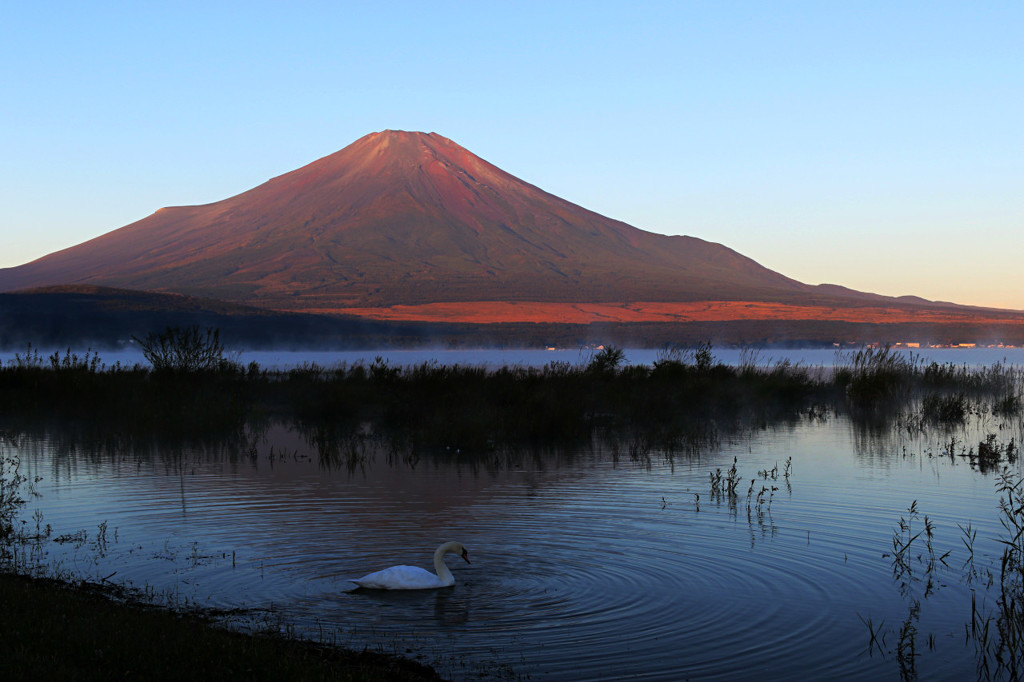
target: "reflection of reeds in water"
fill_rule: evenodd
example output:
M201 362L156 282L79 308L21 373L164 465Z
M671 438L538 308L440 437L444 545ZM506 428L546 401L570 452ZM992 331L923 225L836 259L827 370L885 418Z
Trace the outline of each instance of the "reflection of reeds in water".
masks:
M1024 673L1024 481L1005 468L999 478L998 486L1000 515L999 519L1005 533L999 540L1003 547L999 568L998 589L994 614L981 615L976 604L972 603L971 631L979 650L979 668L987 671L993 668L995 675L1018 681Z
M770 470L766 469L758 472L764 482L755 494L757 479L751 478L745 497L747 523L751 529L759 528L764 532L776 530L772 519L772 504L775 493L780 489L771 483L779 479L779 471L777 465ZM738 458L734 457L733 463L724 475L720 467L709 473L710 495L711 502L720 503L725 502L731 514L738 513L739 499L737 491L741 480L738 467ZM787 458L783 475L786 487L790 487L791 463L792 458ZM696 512L700 512L700 495L695 493L694 507Z
M909 407L920 405L919 419L930 423L949 424L962 424L968 415L987 409L996 415L1015 416L1021 412L1021 396L1024 389L1024 369L1000 363L978 368L950 363L923 363L919 356L897 352L888 347L872 348L868 347L847 356L840 356L833 372L832 383L834 389L844 394L846 406L853 417L867 424L880 421L884 426L900 417Z
M939 562L946 566L946 560L951 554L950 550L937 557L934 545L935 524L926 514L923 518L923 525L918 525L920 517L916 499L908 509L906 516L899 519L898 530L892 535L892 564L894 577L906 586L918 579L914 569L914 562L923 563L924 575L927 579L924 596L929 596L933 584L932 577ZM923 536L924 552L917 549Z
M417 451L458 452L464 457L485 456L507 447L580 447L596 436L627 442L631 458L642 459L652 449L681 452L705 449L726 433L843 412L860 424L885 429L910 411L921 425L962 423L967 416L983 412L1011 416L1021 412L1022 376L1018 369L1001 365L978 370L921 362L888 349L867 348L843 359L831 373L784 362L757 364L756 355L746 355L738 367L717 364L707 344L691 351L666 352L652 366L626 366L623 351L608 347L583 364L553 363L543 368L507 367L491 370L482 367L425 363L410 367L390 367L385 361L328 368L312 365L272 372L227 362L196 372L101 365L95 355L43 358L29 354L0 367L0 409L7 420L31 430L33 422L67 425L141 443L155 435L187 445L197 441L236 439L270 419L301 424L303 429L356 433L369 429L399 441ZM327 452L338 449L325 440Z
M999 520L1004 532L997 539L1002 549L997 568L978 567L976 559L977 530L970 524L958 524L967 555L961 569L961 581L966 585L979 585L972 588L969 621L964 624L966 641L975 647L978 680L1020 680L1024 674L1024 480L1005 467L998 477ZM908 614L898 630L895 652L901 680L917 679L918 627L922 602L932 596L936 588L936 575L940 567L947 568L951 550L939 555L934 546L934 525L927 515L922 518L915 500L900 519L892 537L892 562L893 576L908 601ZM857 614L868 630L867 651L886 654L886 637L893 631L884 629L884 621L878 624ZM994 607L990 609L979 603L978 590L994 595ZM934 649L935 636L928 635L929 648Z

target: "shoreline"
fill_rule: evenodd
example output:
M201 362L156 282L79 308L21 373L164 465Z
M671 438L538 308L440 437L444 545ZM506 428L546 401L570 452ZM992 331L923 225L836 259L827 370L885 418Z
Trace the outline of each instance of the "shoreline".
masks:
M234 631L216 623L210 615L162 606L134 598L128 591L113 585L35 577L0 571L0 653L0 677L7 680L48 678L86 680L130 679L313 680L343 680L357 682L386 679L402 682L438 682L444 680L430 667L411 659L368 651L357 652L340 647L292 638L278 632L250 634Z

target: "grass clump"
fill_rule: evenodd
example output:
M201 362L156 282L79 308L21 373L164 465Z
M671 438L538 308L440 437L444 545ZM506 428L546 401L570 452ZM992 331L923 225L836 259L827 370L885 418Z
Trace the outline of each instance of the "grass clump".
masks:
M914 358L895 351L888 346L882 347L866 347L852 354L847 363L839 366L834 373L834 380L838 387L843 389L851 405L858 410L868 410L888 406L905 400L915 376L916 364Z

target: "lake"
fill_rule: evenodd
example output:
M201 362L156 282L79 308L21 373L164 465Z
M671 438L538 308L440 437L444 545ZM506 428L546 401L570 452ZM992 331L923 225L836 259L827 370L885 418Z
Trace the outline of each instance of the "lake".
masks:
M698 452L670 453L598 441L570 452L508 451L467 458L460 453L397 452L369 437L353 440L344 458L324 460L315 445L288 424L270 424L247 444L189 449L96 447L57 433L8 441L3 452L19 456L36 492L22 514L31 523L36 509L62 541L47 543L45 561L54 571L145 588L155 599L219 609L255 609L232 620L237 628L271 626L312 639L415 657L454 679L846 680L977 679L978 647L965 635L972 620L972 598L984 613L994 612L1001 550L996 473L979 471L958 453L994 432L1000 442L1023 439L1020 417L1005 422L985 413L957 430L865 429L842 416L819 415L723 438ZM352 591L347 579L398 563L430 567L434 547L453 538L467 545L472 565L447 557L457 584L451 589L410 593ZM931 563L924 534L915 539L902 567L893 557L893 539L924 530L926 516L934 528ZM736 463L737 495L713 495L709 476ZM977 529L972 564L961 527ZM911 522L910 534L900 531L901 518Z

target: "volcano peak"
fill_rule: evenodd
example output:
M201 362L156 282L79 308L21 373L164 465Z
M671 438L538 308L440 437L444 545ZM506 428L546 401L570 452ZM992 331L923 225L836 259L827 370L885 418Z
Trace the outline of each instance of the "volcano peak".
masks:
M507 173L437 133L385 130L364 136L343 149L236 196L211 204L160 211L138 222L25 265L0 271L0 290L59 284L89 284L205 296L271 308L293 310L337 310L355 306L386 306L468 301L621 302L625 301L780 300L809 293L810 288L763 267L723 246L693 238L657 235L605 217L550 194Z

